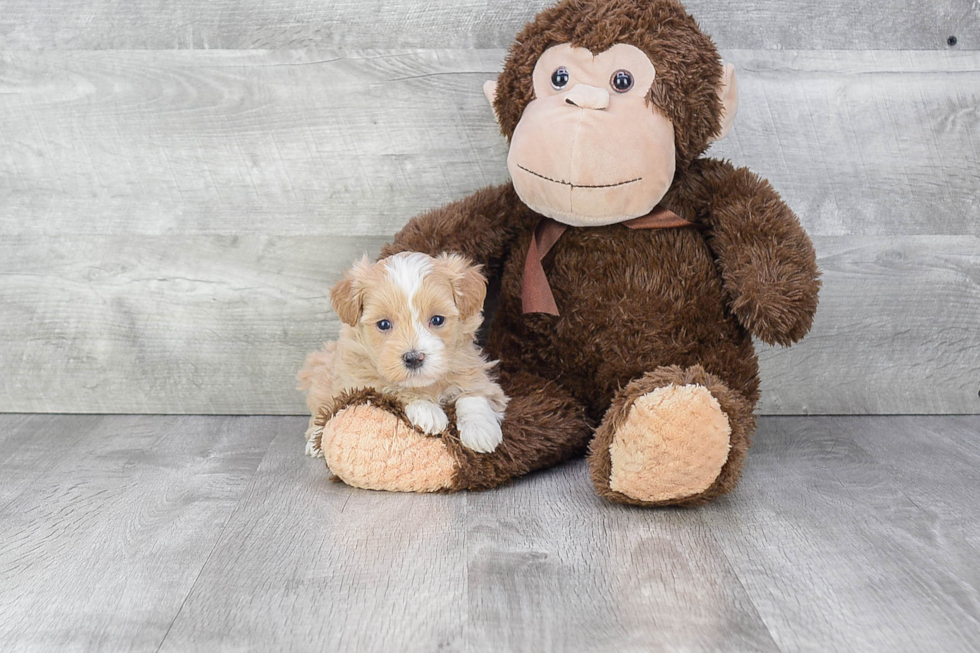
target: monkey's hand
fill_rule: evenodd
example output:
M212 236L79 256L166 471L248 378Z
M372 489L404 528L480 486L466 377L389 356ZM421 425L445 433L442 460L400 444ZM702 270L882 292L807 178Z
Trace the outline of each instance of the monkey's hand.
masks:
M734 169L728 163L714 162L713 169L705 171L713 183L714 196L709 203L710 246L716 255L732 310L743 326L766 343L787 346L801 339L811 327L818 301L820 274L813 245L794 214L767 182L746 169Z

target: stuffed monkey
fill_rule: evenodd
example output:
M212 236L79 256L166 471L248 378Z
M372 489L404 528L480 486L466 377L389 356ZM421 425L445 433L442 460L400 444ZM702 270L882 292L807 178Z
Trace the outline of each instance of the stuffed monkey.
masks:
M737 88L733 66L723 64L714 45L676 0L566 0L538 15L515 39L498 80L483 87L510 147L507 163L512 180L412 219L381 254L458 252L483 265L499 286L499 307L488 331L487 354L500 362L500 382L511 399L503 425L504 442L492 453L480 454L462 448L452 425L442 437L424 438L406 425L402 405L369 392L354 393L323 416L323 451L332 472L352 485L377 489L435 491L490 488L521 475L586 453L595 490L610 501L649 506L700 504L735 488L755 427L753 409L759 398L758 364L751 337L787 346L807 334L816 310L820 281L813 247L797 218L768 183L748 170L702 156L712 141L726 135L736 114Z

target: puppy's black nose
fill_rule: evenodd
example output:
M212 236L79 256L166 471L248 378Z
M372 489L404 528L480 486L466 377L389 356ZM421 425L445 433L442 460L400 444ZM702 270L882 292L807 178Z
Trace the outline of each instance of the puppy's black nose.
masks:
M407 368L414 370L423 366L425 356L424 354L415 350L404 353L402 357L404 364Z

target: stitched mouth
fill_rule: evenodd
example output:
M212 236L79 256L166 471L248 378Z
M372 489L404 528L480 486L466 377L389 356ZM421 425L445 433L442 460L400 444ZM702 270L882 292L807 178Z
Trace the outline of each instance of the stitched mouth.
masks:
M590 185L581 185L561 180L556 180L538 173L526 168L518 163L518 167L528 173L550 182L568 186L574 188L609 188L621 186L637 182L643 179L641 177L620 182L608 184Z

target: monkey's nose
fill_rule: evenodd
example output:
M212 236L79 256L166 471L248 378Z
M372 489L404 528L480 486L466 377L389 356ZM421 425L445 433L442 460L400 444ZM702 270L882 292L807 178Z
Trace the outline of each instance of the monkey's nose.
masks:
M422 353L416 350L412 350L403 354L402 359L405 366L409 369L414 370L419 369L423 365L425 357L424 353Z
M576 85L568 91L565 100L566 103L584 109L605 110L609 105L609 94L607 90L600 88L580 83Z

